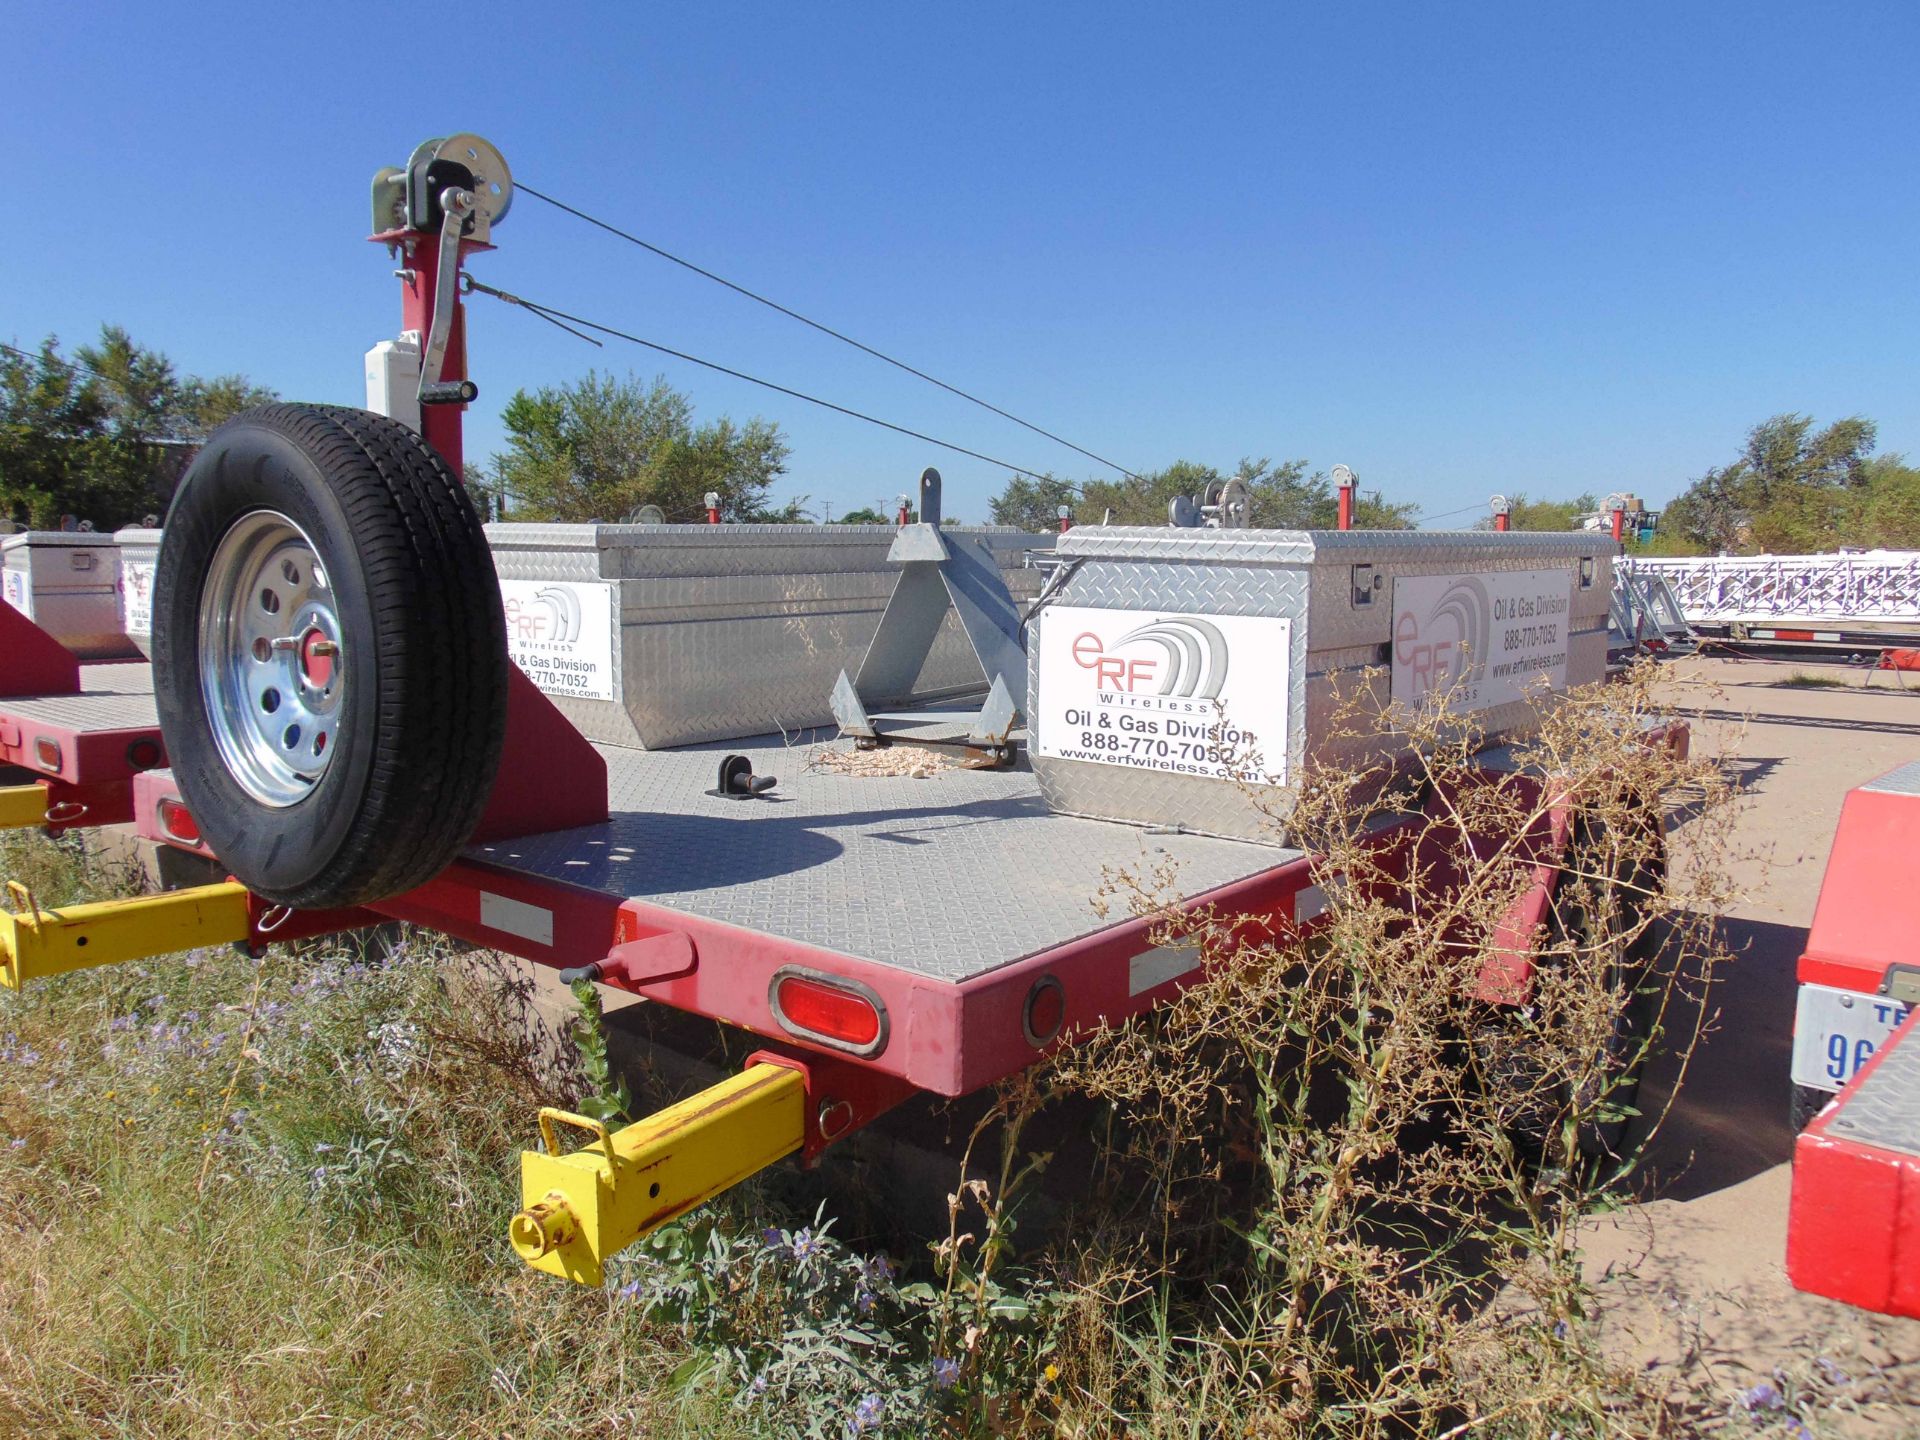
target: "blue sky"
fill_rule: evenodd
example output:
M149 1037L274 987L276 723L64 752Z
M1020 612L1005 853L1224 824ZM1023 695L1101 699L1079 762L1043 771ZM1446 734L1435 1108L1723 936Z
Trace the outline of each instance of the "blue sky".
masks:
M1547 495L1629 488L1658 503L1732 452L1750 424L1781 409L1876 418L1885 449L1919 452L1916 142L1920 8L1911 5L755 6L28 5L10 0L0 64L8 223L0 227L0 339L81 341L111 320L200 374L240 370L294 398L359 403L361 352L398 326L385 253L364 243L367 180L428 136L473 129L495 141L522 178L1139 470L1186 457L1228 466L1245 453L1352 465L1365 486L1443 516L1499 490ZM484 280L1034 468L1099 473L1075 455L522 197L474 271ZM498 407L516 390L606 367L665 373L708 416L765 414L794 446L785 492L844 508L881 502L934 462L948 479L948 512L979 520L1003 473L636 349L596 351L521 313L475 301L470 455L499 444ZM403 17L445 15L411 52Z

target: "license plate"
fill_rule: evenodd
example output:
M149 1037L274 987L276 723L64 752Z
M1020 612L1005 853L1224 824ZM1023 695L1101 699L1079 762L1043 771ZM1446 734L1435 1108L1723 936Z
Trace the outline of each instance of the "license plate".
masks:
M1836 1092L1847 1084L1910 1013L1910 1006L1887 998L1815 984L1802 984L1799 988L1793 1049L1792 1080L1797 1084Z

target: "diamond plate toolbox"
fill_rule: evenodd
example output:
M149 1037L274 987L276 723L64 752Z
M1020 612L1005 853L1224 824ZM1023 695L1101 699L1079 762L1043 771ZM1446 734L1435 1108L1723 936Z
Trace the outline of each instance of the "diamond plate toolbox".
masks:
M92 532L66 531L26 531L0 538L0 598L15 606L84 661L132 659L138 654L122 623L120 588L120 556L111 536Z
M1602 534L1168 529L1086 526L1067 532L1055 546L1056 585L1028 627L1030 725L1032 765L1049 806L1065 813L1283 844L1290 783L1308 758L1345 764L1397 748L1389 727L1336 724L1336 712L1353 697L1376 712L1392 698L1415 704L1443 691L1492 736L1513 737L1530 722L1532 690L1589 683L1604 678L1612 559L1620 547Z
M646 749L767 734L831 723L829 696L840 670L859 666L900 571L886 560L897 530L887 525L656 525L507 523L486 526L504 593L513 656L588 739ZM949 612L911 694L928 701L984 690L985 680L954 615ZM1016 601L1030 601L1038 592L1039 573L1024 567L1028 552L1050 547L1053 539L1006 528L952 529L979 536L994 553Z

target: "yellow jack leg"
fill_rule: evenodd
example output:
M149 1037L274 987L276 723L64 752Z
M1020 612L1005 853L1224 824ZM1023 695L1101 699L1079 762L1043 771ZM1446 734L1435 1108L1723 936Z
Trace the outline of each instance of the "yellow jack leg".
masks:
M46 823L48 807L48 792L44 785L36 782L23 785L0 787L0 830L39 827Z
M250 935L246 887L230 882L125 899L42 909L23 885L8 882L15 913L0 913L0 984L17 990L29 979L246 939Z
M515 1250L536 1269L596 1287L603 1282L605 1261L634 1241L801 1147L804 1139L805 1083L798 1070L761 1062L640 1122L610 1133L600 1122L547 1107L539 1115L547 1153L522 1152L523 1209L511 1221L510 1238ZM556 1122L591 1133L594 1144L569 1154L559 1154Z

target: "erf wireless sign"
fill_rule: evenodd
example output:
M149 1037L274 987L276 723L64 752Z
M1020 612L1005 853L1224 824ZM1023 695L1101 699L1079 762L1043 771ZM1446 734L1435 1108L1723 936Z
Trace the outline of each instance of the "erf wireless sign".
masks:
M1392 699L1415 709L1444 698L1447 707L1462 713L1504 705L1545 687L1564 689L1567 683L1568 632L1572 582L1563 569L1396 578L1393 589Z
M1284 784L1286 768L1291 622L1286 618L1207 616L1057 605L1044 608L1038 620L1038 685L1032 745L1037 755L1207 778L1239 777L1256 783Z
M510 657L541 690L551 695L611 701L616 693L613 654L614 585L603 582L550 582L501 579L500 586L505 613Z

